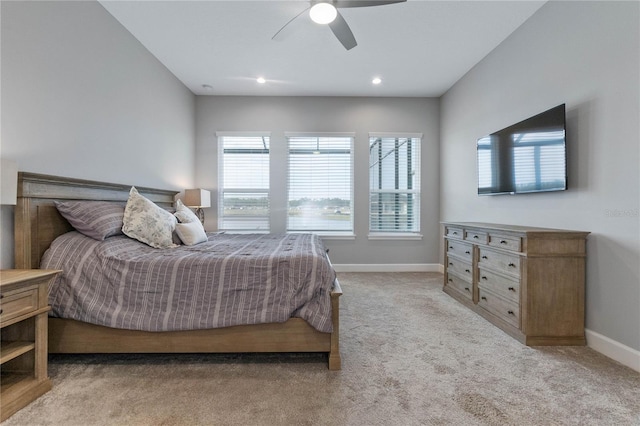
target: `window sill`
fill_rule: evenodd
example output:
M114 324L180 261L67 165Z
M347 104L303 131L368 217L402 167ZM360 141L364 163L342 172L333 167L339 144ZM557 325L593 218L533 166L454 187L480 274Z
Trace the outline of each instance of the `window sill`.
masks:
M422 234L412 233L371 233L367 236L369 240L422 240L423 236Z

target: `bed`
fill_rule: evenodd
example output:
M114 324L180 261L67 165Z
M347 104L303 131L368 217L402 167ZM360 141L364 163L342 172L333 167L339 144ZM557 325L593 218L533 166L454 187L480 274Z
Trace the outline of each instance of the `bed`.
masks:
M339 347L339 297L343 294L336 278L332 284L329 301L330 307L329 324L323 328L300 317L293 317L275 322L244 325L234 325L217 328L179 329L168 331L154 331L119 328L66 318L49 318L49 353L231 353L254 352L319 352L328 354L328 366L330 370L339 370L341 366ZM74 200L126 202L131 186L21 172L18 177L18 200L15 210L15 263L17 269L39 268L43 255L59 235L72 236L74 229L58 212L54 202ZM172 191L136 187L141 194L161 207L170 208L173 204L176 192Z

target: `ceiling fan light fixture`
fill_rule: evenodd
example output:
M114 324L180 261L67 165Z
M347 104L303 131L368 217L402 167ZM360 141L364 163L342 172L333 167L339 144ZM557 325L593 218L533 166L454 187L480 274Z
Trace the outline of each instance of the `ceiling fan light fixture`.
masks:
M336 19L337 15L337 10L332 4L324 2L320 2L311 7L309 14L311 19L315 22L319 24L328 24L332 22Z

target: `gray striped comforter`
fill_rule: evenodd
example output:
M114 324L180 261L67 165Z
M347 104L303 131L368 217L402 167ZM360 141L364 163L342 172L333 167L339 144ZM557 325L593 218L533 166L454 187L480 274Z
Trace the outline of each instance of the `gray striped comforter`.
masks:
M116 328L151 331L161 331L203 329L261 323L283 322L292 317L301 317L320 332L332 332L330 293L336 275L328 261L323 244L318 236L310 234L209 234L209 241L197 245L166 249L155 249L123 235L98 241L74 231L58 237L44 255L40 267L44 269L60 269L64 271L50 286L49 300L52 307L51 315Z

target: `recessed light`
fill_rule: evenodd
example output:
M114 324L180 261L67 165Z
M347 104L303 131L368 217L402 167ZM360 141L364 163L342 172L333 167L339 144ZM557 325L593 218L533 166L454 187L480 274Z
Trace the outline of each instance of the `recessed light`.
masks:
M372 84L377 85L378 85L382 82L381 78L377 77L375 77L374 79L373 77Z
M208 91L213 90L213 87L211 85L207 84L202 84L201 86L203 89Z
M256 79L257 83L262 84L266 83L266 79L262 77L259 77Z

